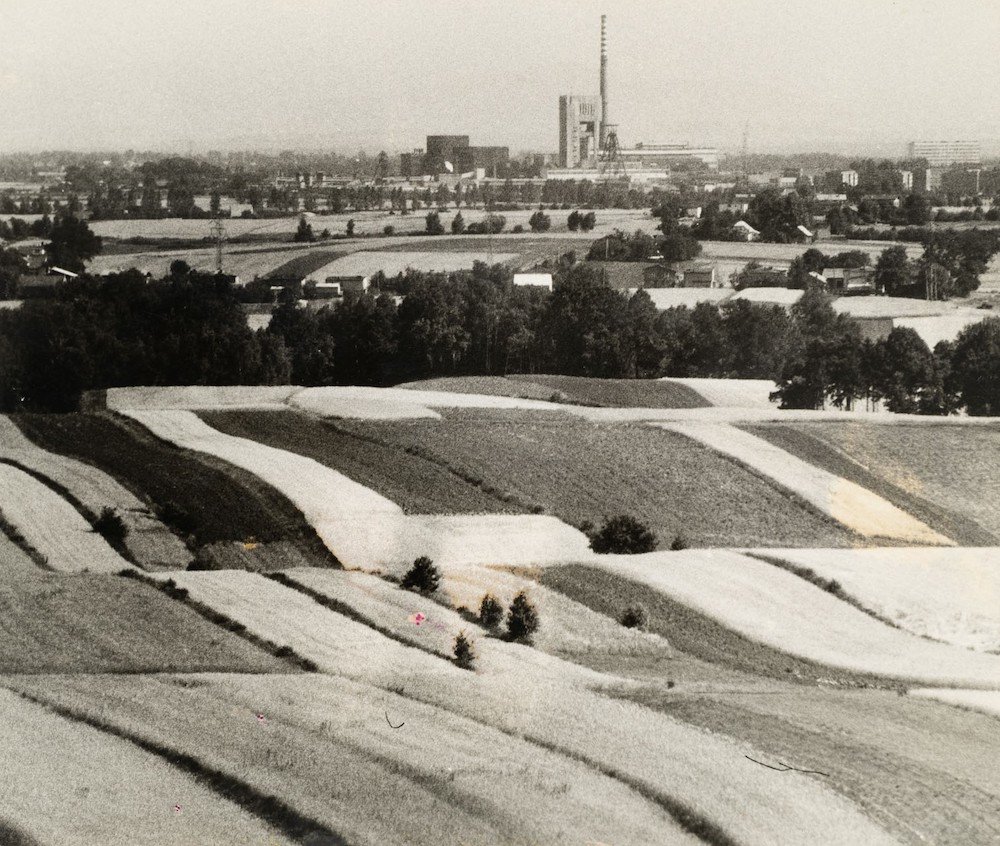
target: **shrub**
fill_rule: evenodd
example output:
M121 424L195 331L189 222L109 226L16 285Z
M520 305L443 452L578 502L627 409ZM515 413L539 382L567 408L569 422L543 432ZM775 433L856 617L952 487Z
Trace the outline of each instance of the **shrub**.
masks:
M515 597L508 611L507 620L508 635L511 640L518 641L530 641L531 636L536 632L539 627L538 611L528 598L525 592L521 591Z
M393 225L389 224L383 227L383 234L387 236L391 236L395 233L395 229Z
M657 537L647 526L636 519L627 515L621 515L607 520L602 527L591 539L591 548L598 553L608 553L631 554L650 552L657 548Z
M520 224L516 224L512 229L512 233L519 234L524 232L524 227Z
M628 628L635 628L644 631L648 624L648 610L641 604L637 603L628 606L623 613L620 619L621 624Z
M197 527L197 523L186 510L172 501L168 501L159 510L159 517L163 523L175 529L183 534L193 534Z
M453 651L455 664L460 668L470 670L474 669L474 664L476 656L472 643L466 636L464 631L460 631L455 638Z
M458 212L453 219L451 223L451 230L453 234L463 234L466 228L464 219L460 211Z
M503 619L504 610L502 605L497 598L488 593L483 596L480 604L479 613L479 619L481 624L487 629L495 629L499 626Z
M98 517L93 524L94 531L101 535L111 546L118 546L122 544L128 532L128 528L118 513L112 507L104 507Z
M425 218L426 232L430 235L438 235L443 234L444 228L441 223L439 213L436 211L429 211Z
M686 539L682 534L678 533L671 542L670 549L673 551L678 551L687 549L689 545Z
M425 556L419 556L401 580L401 585L404 589L417 591L423 594L429 594L436 591L440 583L440 573L433 563L431 559Z
M551 220L548 215L541 211L537 211L530 216L529 225L533 232L544 232L549 230L551 226Z

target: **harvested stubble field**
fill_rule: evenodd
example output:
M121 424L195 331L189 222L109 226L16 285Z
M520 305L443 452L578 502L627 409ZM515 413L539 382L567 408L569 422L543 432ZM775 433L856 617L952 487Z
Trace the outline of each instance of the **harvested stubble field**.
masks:
M87 461L107 472L144 501L149 501L165 522L182 535L190 535L193 547L231 541L247 544L248 553L253 545L285 540L295 545L312 562L325 565L332 563L328 552L291 501L250 473L165 444L131 421L104 415L70 414L66 415L20 415L13 419L29 438L47 450ZM302 560L297 556L283 566L297 566Z
M865 537L920 544L949 544L949 540L890 502L862 486L803 460L748 432L726 424L690 423L660 424L671 430L700 442L725 455L729 456L764 476L850 529Z
M363 844L572 843L591 837L608 842L623 836L630 843L697 844L700 840L679 830L664 810L621 782L571 758L448 711L363 684L327 677L273 679L199 676L187 677L84 678L17 680L16 687L85 715L97 713L127 734L152 741L193 756L262 794L274 797L299 818L313 820L330 832L328 842ZM405 724L399 732L386 726L385 712Z
M993 537L1000 537L1000 499L994 495L1000 472L1000 430L995 426L952 426L944 423L932 426L923 426L902 424L877 426L846 422L842 423L795 423L794 429L822 440L862 465L866 470L907 493L929 502L960 521L965 514Z
M77 460L43 450L27 438L8 418L0 416L0 462L8 462L33 474L61 493L92 522L106 507L114 510L129 530L123 542L125 548L142 568L158 568L184 569L193 557L181 540L167 529L137 497L108 475L96 467Z
M922 490L890 469L888 473L878 460L879 456L870 453L853 457L841 446L837 446L831 433L845 424L830 424L825 434L818 424L797 424L793 425L759 424L741 426L746 430L810 464L864 487L920 520L933 529L963 545L972 546L987 546L997 544L998 538L961 512L938 499L929 499L930 491ZM860 440L862 433L870 444L887 440L897 442L907 434L898 427L857 424L852 427ZM982 434L982 430L965 428L960 431L944 425L919 434L936 441L947 441L952 436L973 444L977 439L973 433ZM919 466L924 469L931 463L925 454L919 456ZM872 429L882 429L886 431L867 433Z
M847 594L875 613L908 632L972 649L1000 654L1000 548L879 548L860 550L758 550L755 555L810 570L822 578L836 580Z
M516 645L497 643L492 651L491 668L474 674L459 670L443 660L394 641L287 588L248 573L180 573L178 579L197 598L242 623L259 636L287 641L296 651L315 660L323 672L337 674L464 717L574 759L626 785L670 814L678 825L663 825L659 834L661 842L686 842L681 826L715 844L770 844L787 840L789 830L810 842L879 844L893 842L840 797L817 782L794 773L776 773L746 760L742 747L640 708L593 693L586 686L615 681ZM761 808L761 813L745 814L745 807Z
M69 846L103 846L110 843L185 844L192 846L245 846L249 843L288 846L294 843L241 807L218 796L201 781L182 772L157 755L102 730L70 720L4 689L0 694L0 710L4 715L0 729L4 776L0 785L0 841L11 846L35 846L39 844L65 844Z
M616 576L641 583L693 609L754 642L819 665L911 683L986 689L1000 689L1000 656L980 653L921 638L883 623L819 587L775 565L733 552L722 550L691 550L635 556L600 556L594 565Z
M505 496L537 506L575 526L587 521L599 526L605 518L628 513L651 525L664 546L680 533L694 546L773 546L780 537L784 546L850 546L857 538L785 496L763 480L729 460L681 436L642 425L589 423L568 415L531 412L467 410L447 413L443 421L340 421L340 428L409 450L415 450L464 477L484 480Z
M199 416L212 427L228 435L253 440L272 447L305 456L342 473L354 481L374 490L401 506L404 512L412 514L522 513L526 510L514 503L505 501L432 461L393 444L353 433L331 422L326 422L290 410L280 411L225 411L201 412Z
M194 611L151 586L135 579L98 575L69 575L36 573L0 578L0 617L5 635L0 639L0 673L105 673L228 671L235 672L290 672L289 665L269 655L234 634L207 622Z
M53 570L68 572L88 571L114 573L132 566L103 539L73 506L58 493L34 477L11 465L0 462L0 516L23 540L27 548L36 552L40 561Z
M524 382L550 387L566 398L559 400L588 405L611 407L688 408L706 407L711 404L694 391L681 384L656 380L600 379L566 376L539 375L511 376L515 382Z

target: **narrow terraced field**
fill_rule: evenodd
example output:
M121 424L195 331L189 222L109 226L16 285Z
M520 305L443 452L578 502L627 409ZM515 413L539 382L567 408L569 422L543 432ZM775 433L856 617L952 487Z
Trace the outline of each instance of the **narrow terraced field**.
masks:
M860 464L868 471L907 493L925 500L950 513L973 521L994 538L1000 537L1000 499L987 493L995 490L1000 473L1000 429L995 426L904 425L886 426L868 426L851 423L836 424L826 423L807 424L795 423L795 429L825 442Z
M267 545L273 542L290 542L301 553L278 565L298 566L302 555L315 564L329 565L333 561L293 503L251 473L207 460L164 443L130 421L101 415L70 414L66 415L20 415L13 419L34 442L50 451L80 459L102 469L151 506L164 522L181 535L189 536L193 546L200 547L221 542L243 544L250 553L255 544Z
M851 550L757 550L754 554L810 570L822 578L836 580L848 595L859 601L863 606L911 633L972 649L1000 654L1000 550L993 547L948 549L912 548Z
M161 757L105 731L59 716L46 708L5 690L0 691L0 747L3 751L4 777L0 783L0 839L12 846L62 844L69 846L105 846L112 843L177 844L232 846L255 844L290 846L293 841L242 808L216 794L200 780L182 772Z
M123 543L125 548L142 568L184 569L192 559L192 555L181 540L167 529L137 497L108 475L92 465L44 450L32 442L7 417L0 417L0 462L9 463L43 479L49 486L54 487L81 510L91 522L101 514L104 508L111 508L121 518L128 530Z
M343 428L397 447L415 451L466 478L480 480L502 495L533 509L542 509L575 526L587 521L599 526L607 517L628 513L649 524L666 546L680 533L694 546L853 545L856 537L794 502L749 471L679 435L639 425L618 424L596 425L569 416L497 411L483 412L449 412L445 421L341 422Z
M1000 656L974 652L950 645L932 642L884 624L802 578L773 565L734 552L691 550L677 553L656 553L639 556L604 556L596 558L596 566L620 578L637 581L705 615L750 640L821 665L908 682L1000 690Z
M0 515L29 548L37 553L37 560L46 567L63 572L94 572L115 573L132 566L103 539L73 506L59 494L34 477L11 465L0 463Z
M839 523L865 537L921 544L947 544L951 541L885 499L855 483L813 465L746 431L725 424L707 423L659 424L699 442L742 463L813 506Z
M322 671L339 675L447 710L584 762L639 791L695 831L713 833L715 843L771 844L784 840L789 826L806 839L848 844L892 842L843 799L813 780L794 773L776 773L746 760L741 747L641 708L593 693L585 685L612 680L517 645L497 643L483 671L474 674L459 670L445 661L385 637L366 626L327 609L301 594L256 575L235 572L178 574L178 581L197 599L238 620L259 636L282 640L317 663ZM743 812L747 804L761 811L750 816ZM532 695L513 700L518 690ZM671 829L660 836L670 843ZM406 710L393 715L406 719Z
M105 673L226 671L237 672L290 672L290 666L255 647L241 637L207 622L199 614L153 587L137 580L118 576L37 574L22 574L0 577L0 617L3 633L0 643L0 673Z
M392 444L353 433L331 422L322 421L291 410L279 411L225 411L201 412L199 416L212 427L226 434L251 440L312 459L341 473L400 505L404 512L412 514L520 513L524 510L515 503L503 500L431 460Z

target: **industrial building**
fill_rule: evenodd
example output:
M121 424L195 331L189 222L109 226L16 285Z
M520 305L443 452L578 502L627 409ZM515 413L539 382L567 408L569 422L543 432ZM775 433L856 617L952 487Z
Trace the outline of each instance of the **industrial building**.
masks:
M510 160L509 148L501 146L472 146L468 135L428 135L426 139L426 152L419 150L401 154L401 173L406 177L452 173L464 173L482 171L484 176L496 178L504 175Z
M956 164L980 164L982 156L980 143L976 141L911 141L908 146L908 159L926 159L930 167L941 167Z
M639 144L630 149L619 147L617 125L611 122L606 16L601 15L599 95L567 94L559 96L559 164L561 171L550 170L546 176L556 179L591 178L591 171L598 171L603 178L627 176L636 181L656 181L659 177L650 175L648 171L666 175L672 167L694 167L718 170L719 150L709 147L691 147L686 144Z

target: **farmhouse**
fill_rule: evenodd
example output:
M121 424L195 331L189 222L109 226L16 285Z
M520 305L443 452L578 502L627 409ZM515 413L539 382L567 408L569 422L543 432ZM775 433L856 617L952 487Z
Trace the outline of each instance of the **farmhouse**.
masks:
M513 285L518 286L542 287L551 291L553 286L552 273L516 273L513 277Z
M691 265L683 271L683 287L710 288L720 287L721 284L717 276L715 264L707 262L699 262Z
M761 233L744 220L740 220L732 226L733 235L739 240L748 241L756 241L760 239Z
M828 268L823 271L823 276L827 289L832 293L837 293L843 295L869 295L875 293L874 277L875 271L873 267L863 267L861 268Z
M335 285L339 287L339 292L343 294L352 293L364 293L370 288L370 277L363 275L336 275L326 277L322 284L330 286Z

